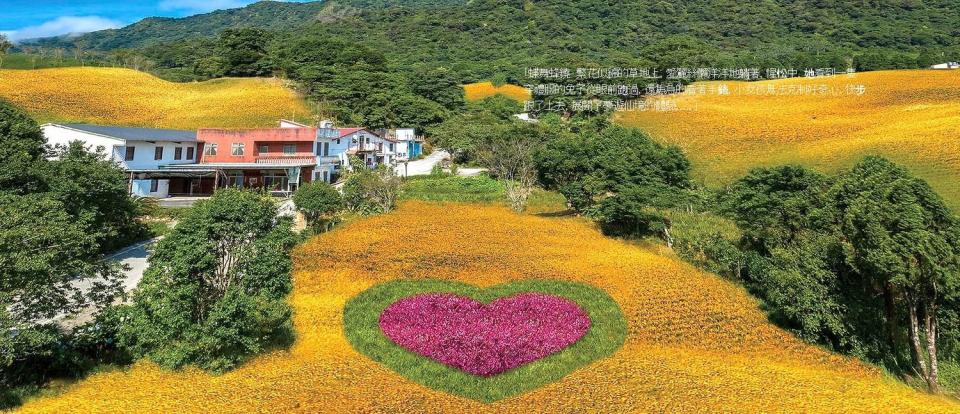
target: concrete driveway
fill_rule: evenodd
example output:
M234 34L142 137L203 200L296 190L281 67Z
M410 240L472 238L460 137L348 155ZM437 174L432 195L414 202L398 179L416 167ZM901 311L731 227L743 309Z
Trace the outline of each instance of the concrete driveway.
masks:
M422 159L408 162L409 163L399 163L395 168L396 174L402 177L420 175L429 175L435 165L439 163L444 159L449 157L449 153L443 150L436 150L428 156Z
M123 272L124 276L123 281L123 285L124 291L128 293L137 287L142 278L147 266L147 260L149 256L149 251L161 238L158 237L126 248L107 257L110 260L120 262L124 268Z

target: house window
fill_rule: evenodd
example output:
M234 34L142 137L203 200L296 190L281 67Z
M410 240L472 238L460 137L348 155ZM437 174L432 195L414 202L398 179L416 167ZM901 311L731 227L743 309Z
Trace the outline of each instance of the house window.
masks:
M323 142L323 156L329 156L329 150L330 144L329 142L325 142L324 144Z
M265 154L269 152L269 146L267 145L260 145L259 148L259 153L261 154Z
M390 144L389 145L389 151L394 151L394 147L395 148L393 143L392 143Z
M338 140L337 138L336 143L338 146L341 142L341 140L339 139Z
M194 148L192 147L188 147L186 153L186 159L188 160L192 160L194 156Z
M288 189L289 183L289 179L285 171L281 170L276 171L264 171L263 174L264 188L268 191L284 191Z
M150 193L154 193L158 192L159 188L159 180L157 179L152 179L150 185Z
M296 151L296 145L294 144L284 144L283 147L283 153L286 155L291 155L295 153Z
M209 144L205 147L204 152L205 155L216 156L217 154L217 144Z
M242 171L232 171L227 174L227 183L228 187L243 188L244 176Z
M317 156L321 156L322 154L322 149L323 143L318 142L316 145L316 154Z
M232 145L231 154L234 156L244 156L245 144L241 143L233 143Z
M124 160L127 161L133 161L134 159L135 151L135 147L126 147L125 150L125 156Z
M154 159L157 160L162 160L163 154L163 147L159 146L158 146L156 147L155 148L155 155Z
M181 160L182 158L183 152L183 148L181 147L176 147L174 153L174 160Z

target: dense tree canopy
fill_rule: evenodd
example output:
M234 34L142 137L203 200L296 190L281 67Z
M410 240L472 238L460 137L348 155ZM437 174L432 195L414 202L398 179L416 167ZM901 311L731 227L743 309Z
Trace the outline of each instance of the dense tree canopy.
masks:
M39 190L41 185L41 179L37 167L44 155L44 148L45 140L38 125L23 111L0 99L0 187L0 192L19 194L24 194Z
M728 188L721 196L723 211L743 228L743 276L749 287L769 304L774 317L806 339L880 363L897 372L920 375L935 392L938 388L938 362L943 358L957 360L956 348L944 350L938 346L957 336L955 323L942 327L940 319L955 315L957 288L960 284L960 236L957 218L927 184L900 167L880 157L867 157L849 170L831 178L794 166L755 170Z
M128 320L120 330L120 342L136 357L149 357L164 366L173 367L194 364L213 371L224 371L270 346L288 342L292 334L290 310L284 299L292 286L290 278L291 264L288 253L296 241L289 221L276 219L277 207L269 197L233 189L219 190L210 200L200 202L165 239L159 242L149 261L149 266L129 308L125 310Z
M118 265L104 260L104 254L121 245L143 236L144 228L135 218L134 208L127 194L126 181L118 166L99 155L87 153L78 143L55 149L47 148L39 126L20 110L0 100L0 218L0 318L0 373L0 408L20 401L16 390L22 387L30 387L47 380L52 373L65 370L61 375L73 375L73 357L79 357L69 341L51 321L77 314L81 310L106 308L121 293Z

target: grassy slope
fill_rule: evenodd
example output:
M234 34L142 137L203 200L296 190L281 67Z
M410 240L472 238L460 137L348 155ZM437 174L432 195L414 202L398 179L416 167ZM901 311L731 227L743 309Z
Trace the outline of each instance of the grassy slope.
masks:
M262 79L221 79L199 83L174 83L165 81L145 73L127 69L86 67L33 70L0 70L0 98L6 99L24 108L40 122L79 122L131 126L191 129L206 127L223 127L230 128L275 126L279 118L308 117L310 112L304 101L277 81Z
M298 338L291 350L264 355L223 376L211 376L192 369L167 373L148 363L139 363L127 371L98 374L72 387L62 395L30 401L23 412L223 412L347 412L370 411L488 412L655 411L684 412L944 412L960 410L957 403L919 393L852 359L841 357L803 343L769 323L748 294L733 284L645 248L606 238L581 219L517 215L498 205L430 203L407 200L396 213L360 220L308 241L296 250L295 288L291 298ZM621 350L544 387L491 404L483 404L430 389L407 380L353 350L342 332L343 305L351 298L375 284L400 278L433 278L459 281L484 287L527 278L543 278L588 283L605 291L619 303L628 322L628 338Z
M42 59L35 55L29 55L21 53L15 53L7 55L3 57L3 64L1 69L33 69L63 67L70 67L81 66L80 62L71 56L68 50L62 60L47 56Z
M960 71L884 71L809 80L798 79L757 82L749 85L762 87L798 84L825 84L843 89L848 84L867 86L863 96L725 96L683 96L675 99L679 107L694 110L673 112L636 111L617 113L615 119L620 123L643 128L660 140L680 146L694 163L696 177L709 185L721 185L740 177L752 167L799 163L824 171L833 171L851 165L864 155L880 154L905 165L932 185L955 210L960 210L960 139ZM733 90L746 84L735 82L713 82L726 84Z

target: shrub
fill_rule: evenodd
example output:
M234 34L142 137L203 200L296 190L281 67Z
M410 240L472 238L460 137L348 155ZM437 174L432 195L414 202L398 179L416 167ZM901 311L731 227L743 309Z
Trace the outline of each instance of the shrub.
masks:
M348 177L343 189L343 198L346 206L349 210L362 214L373 214L389 212L395 207L400 188L401 180L390 167L382 165L375 169L365 169L361 167L359 171L351 173Z
M304 184L298 188L293 197L293 201L297 208L305 217L310 225L316 227L325 218L337 212L343 208L343 201L339 192L332 186L323 182L318 181Z
M535 159L539 181L548 189L555 189L564 195L574 210L587 213L600 211L599 217L614 227L628 226L644 232L647 226L635 220L650 221L642 217L617 217L620 213L635 214L614 204L621 203L630 203L639 208L643 206L661 208L693 203L695 198L686 194L692 185L689 175L690 163L677 148L660 145L638 130L613 126L597 131L588 130L579 136L562 132L536 153ZM629 194L617 199L620 193L636 193L639 198Z

